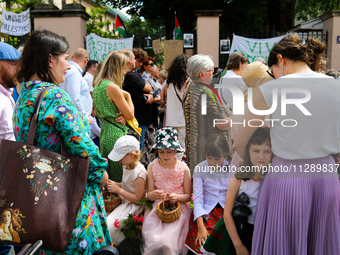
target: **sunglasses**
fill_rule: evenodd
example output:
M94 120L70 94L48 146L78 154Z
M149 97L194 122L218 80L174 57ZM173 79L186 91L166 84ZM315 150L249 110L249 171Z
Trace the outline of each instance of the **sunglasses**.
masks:
M152 64L145 64L148 65L154 66L154 63L150 63Z
M268 75L274 79L276 79L270 68L266 71Z

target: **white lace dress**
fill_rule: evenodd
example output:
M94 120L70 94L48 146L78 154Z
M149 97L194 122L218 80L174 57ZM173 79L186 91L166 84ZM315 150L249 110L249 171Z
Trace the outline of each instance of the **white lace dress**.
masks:
M110 234L112 241L115 246L119 245L125 238L124 234L121 231L122 227L124 226L123 221L127 219L130 212L134 216L141 214L144 210L144 205L139 205L131 202L125 198L121 197L122 199L122 203L115 210L111 212L107 218L108 222L108 226ZM122 189L128 192L133 193L135 192L135 180L138 178L142 178L146 182L146 170L142 164L138 164L133 170L128 170L123 166ZM120 227L116 228L113 224L117 218L120 223Z

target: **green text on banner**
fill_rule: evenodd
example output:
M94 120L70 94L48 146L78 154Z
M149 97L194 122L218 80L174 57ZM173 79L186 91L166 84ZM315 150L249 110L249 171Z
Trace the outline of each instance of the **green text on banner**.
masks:
M115 50L120 51L124 49L128 49L132 50L133 48L133 37L122 39L109 39L100 37L92 33L84 38L86 38L86 48L89 54L89 59L92 60L96 60L99 62L103 62L105 58L109 52Z
M279 42L286 35L272 38L260 39L248 38L235 35L233 35L233 39L231 48L230 53L235 52L240 52L244 54L250 62L252 62L258 57L263 57L266 61L267 63L269 55L269 54L271 50L277 42Z

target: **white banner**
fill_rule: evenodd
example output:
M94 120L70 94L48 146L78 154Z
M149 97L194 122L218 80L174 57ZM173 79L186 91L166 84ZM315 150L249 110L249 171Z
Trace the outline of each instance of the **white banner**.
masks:
M1 29L1 33L8 34L14 36L21 36L26 34L29 33L31 28L29 10L30 12L30 8L27 9L27 10L21 13L14 13L7 11L4 9L2 10Z
M247 58L249 62L253 62L255 58L259 57L263 57L266 61L267 63L269 55L269 54L271 50L277 42L279 42L283 37L284 39L285 35L283 36L271 38L261 39L256 39L243 37L235 35L233 35L233 39L232 44L230 51L231 53L234 52L240 52L244 54Z
M109 52L115 50L120 51L124 49L128 49L132 50L133 48L133 37L128 38L124 39L109 39L100 37L92 33L90 35L86 36L86 48L89 54L89 59L92 60L96 60L99 62L103 62L105 58Z

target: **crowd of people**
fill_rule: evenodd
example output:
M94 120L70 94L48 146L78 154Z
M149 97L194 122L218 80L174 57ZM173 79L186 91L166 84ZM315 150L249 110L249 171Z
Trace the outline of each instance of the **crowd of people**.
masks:
M246 56L241 53L232 53L225 70L216 70L211 56L199 54L188 57L184 54L176 56L167 70L161 70L153 58L140 48L111 51L102 63L89 59L88 51L81 48L76 50L69 61L69 45L66 38L46 30L38 30L33 32L25 44L22 53L5 43L0 43L0 138L25 142L28 135L30 120L39 90L50 87L44 96L39 114L34 145L53 151L59 151L63 141L68 153L90 159L89 173L84 195L70 241L63 254L92 254L105 245L120 247L125 238L125 223L131 215L139 221L143 221L140 233L142 254L233 254L242 255L279 254L285 255L340 254L340 187L335 161L339 152L340 124L340 102L338 98L340 88L338 81L321 73L322 56L326 46L317 39L310 38L303 42L295 35L288 35L274 45L267 62L261 58L249 64ZM20 242L20 236L16 231L11 209L1 207L0 241ZM169 209L182 211L175 221L168 223L160 220L158 204L168 199ZM104 207L103 190L117 194L123 200L110 214ZM224 85L230 84L242 91L244 114L238 115L234 93ZM273 120L295 120L297 126L288 127ZM1 243L0 254L8 254L11 246ZM149 208L138 202L142 200L153 205ZM39 254L56 254L52 251L41 250ZM268 171L268 169L290 169L291 171ZM16 253L21 249L15 246Z

